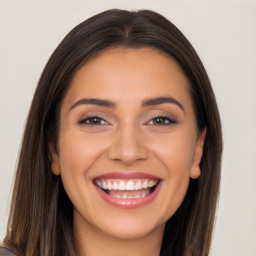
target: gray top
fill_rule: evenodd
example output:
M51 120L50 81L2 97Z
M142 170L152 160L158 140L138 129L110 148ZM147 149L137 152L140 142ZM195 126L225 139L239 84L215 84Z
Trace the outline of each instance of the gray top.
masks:
M16 256L16 254L13 254L15 253L10 250L1 246L0 247L0 256Z

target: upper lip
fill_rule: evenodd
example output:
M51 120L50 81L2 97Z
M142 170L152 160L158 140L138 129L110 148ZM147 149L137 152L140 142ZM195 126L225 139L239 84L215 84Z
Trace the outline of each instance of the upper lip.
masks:
M140 172L134 172L128 171L126 172L114 172L103 174L98 176L93 179L94 181L100 179L144 179L154 179L161 180L160 178L154 175L146 173Z

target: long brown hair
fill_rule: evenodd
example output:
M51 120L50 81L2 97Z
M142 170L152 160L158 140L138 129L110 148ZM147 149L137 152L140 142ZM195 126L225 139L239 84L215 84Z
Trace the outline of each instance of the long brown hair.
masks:
M32 256L76 256L76 251L72 231L73 206L65 192L60 178L52 175L48 146L49 142L57 143L60 105L69 87L71 79L83 64L98 53L108 48L115 47L121 47L136 48L149 47L159 50L177 61L189 81L190 92L194 107L199 133L207 126L207 133L204 146L204 153L200 165L202 173L199 179L195 180L191 179L185 199L175 214L170 218L166 224L161 251L161 255L198 256L205 256L209 253L219 190L222 141L220 119L213 91L206 72L198 56L192 46L180 31L169 21L158 13L146 10L131 12L123 10L108 10L92 17L75 27L63 40L56 49L49 60L42 74L35 92L24 133L16 175L7 233L4 241L6 245L18 250L21 255Z

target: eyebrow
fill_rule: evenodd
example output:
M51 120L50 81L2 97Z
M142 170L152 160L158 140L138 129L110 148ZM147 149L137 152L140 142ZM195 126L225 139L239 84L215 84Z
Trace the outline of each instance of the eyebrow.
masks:
M92 98L84 98L80 100L79 100L72 105L69 110L70 111L76 107L80 105L89 104L101 106L106 107L112 108L116 108L116 104L114 102L107 100Z
M116 103L112 101L108 100L99 99L95 98L84 98L79 100L72 105L69 110L70 111L76 107L80 105L88 104L91 105L95 105L112 108L116 108ZM177 100L175 98L171 97L155 97L157 98L153 98L147 99L142 101L142 107L151 106L167 103L176 104L179 108L185 112L183 105Z
M172 97L155 97L157 98L146 99L148 100L143 100L142 105L143 106L152 106L166 103L170 103L175 104L184 112L185 112L185 110L183 106L179 101Z

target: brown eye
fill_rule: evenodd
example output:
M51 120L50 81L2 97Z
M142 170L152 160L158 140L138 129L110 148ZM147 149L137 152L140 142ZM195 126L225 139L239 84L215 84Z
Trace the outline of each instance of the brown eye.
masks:
M83 119L80 121L79 122L80 124L93 125L103 125L108 124L108 122L101 118L97 116L94 116L90 117Z
M167 125L176 123L176 121L167 117L161 116L159 116L154 118L148 123L151 125Z

